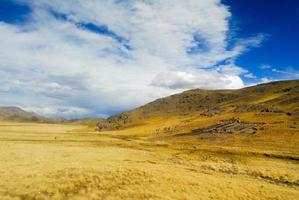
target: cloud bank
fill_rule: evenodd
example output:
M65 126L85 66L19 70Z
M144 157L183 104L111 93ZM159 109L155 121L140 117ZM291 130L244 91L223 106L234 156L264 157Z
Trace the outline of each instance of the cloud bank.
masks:
M129 0L125 1L109 0L101 0L97 1L89 0L15 0L15 3L30 6L31 12L23 23L10 23L0 22L0 42L4 48L0 48L0 89L2 105L17 105L50 116L78 117L87 116L105 116L137 106L163 96L194 88L217 89L234 89L244 87L241 76L254 78L253 74L235 64L236 58L252 48L260 45L264 38L261 34L251 38L230 40L230 20L231 14L228 8L218 0Z

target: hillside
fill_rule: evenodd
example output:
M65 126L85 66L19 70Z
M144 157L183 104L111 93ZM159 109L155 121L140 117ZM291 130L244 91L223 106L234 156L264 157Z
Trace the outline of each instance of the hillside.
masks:
M37 114L33 112L29 112L25 111L20 108L16 107L0 107L0 120L11 121L30 122L40 122L45 121L48 119L44 117Z
M75 119L65 120L63 122L67 124L80 125L84 125L90 127L94 127L100 122L106 120L103 118L83 118L79 119Z
M118 115L113 116L105 120L100 121L97 126L97 131L125 130L129 130L133 134L145 135L152 134L171 134L202 133L206 132L215 133L254 133L268 129L272 131L288 129L288 131L298 131L299 107L299 80L293 81L283 81L268 83L236 90L203 90L197 89L186 91L182 93L163 98L157 100L135 109Z
M2 121L21 122L31 122L50 123L62 123L66 121L68 121L62 118L51 118L43 116L33 112L27 111L24 110L18 107L15 107L12 106L8 107L0 107L0 120Z

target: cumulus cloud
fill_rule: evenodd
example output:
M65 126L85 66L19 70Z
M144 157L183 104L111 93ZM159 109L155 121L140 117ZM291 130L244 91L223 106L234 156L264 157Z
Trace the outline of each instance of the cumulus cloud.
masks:
M253 79L257 78L254 74L250 73L246 73L245 75L244 73L244 77L248 78Z
M158 74L153 80L152 83L153 86L170 88L171 89L185 89L192 88L215 89L236 89L244 87L243 81L237 76L232 74L232 75L226 74L228 75L223 75L215 71L213 72L206 72L204 71L191 73L179 71L170 71L172 72L162 73Z
M245 39L238 39L234 45L229 43L229 25L231 14L228 8L218 0L166 0L130 1L102 0L98 1L84 0L33 0L29 1L21 0L15 0L16 3L25 4L31 7L32 11L26 22L19 24L10 24L0 21L0 41L3 47L0 52L1 97L0 103L5 105L12 104L28 108L33 108L40 113L51 115L60 115L71 117L75 113L85 115L104 115L117 112L137 106L163 96L172 94L186 89L197 88L217 89L239 88L244 86L241 75L246 74L251 76L250 72L236 65L234 61L237 57L251 48L259 46L264 39L263 35Z

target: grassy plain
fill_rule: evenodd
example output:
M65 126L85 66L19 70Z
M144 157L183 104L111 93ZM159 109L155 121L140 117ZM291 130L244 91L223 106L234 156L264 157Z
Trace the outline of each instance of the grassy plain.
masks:
M192 136L146 136L142 134L138 135L137 128L132 128L134 134L124 131L106 132L98 133L84 126L26 123L0 122L0 199L30 199L144 199L285 199L299 199L299 141L298 136L288 135L258 134L256 136L236 135L227 138L209 139L205 140Z

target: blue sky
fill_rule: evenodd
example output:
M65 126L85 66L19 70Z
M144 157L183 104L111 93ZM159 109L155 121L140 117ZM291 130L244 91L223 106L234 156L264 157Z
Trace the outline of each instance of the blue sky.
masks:
M299 38L299 2L295 0L274 0L270 1L246 0L188 0L184 1L176 0L123 1L109 0L90 1L82 0L30 0L1 0L0 5L0 42L4 48L0 49L0 96L0 106L17 106L49 116L61 116L69 118L107 116L124 111L162 97L193 88L214 89L235 89L269 81L299 78Z
M295 0L284 0L262 1L240 0L236 1L230 0L225 0L224 3L230 6L230 9L233 15L231 20L232 26L235 26L238 37L247 37L258 32L266 34L267 38L259 48L252 49L251 51L241 56L237 60L237 64L246 68L249 68L255 74L260 77L264 76L270 79L298 79L299 61L299 1ZM258 68L262 65L272 67L266 70ZM284 71L288 73L278 73Z

